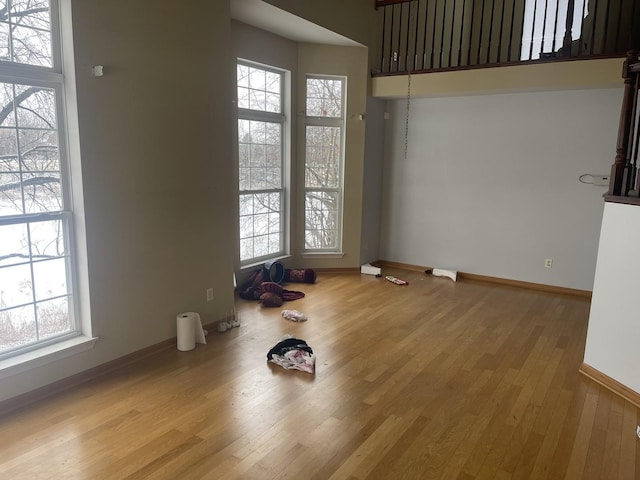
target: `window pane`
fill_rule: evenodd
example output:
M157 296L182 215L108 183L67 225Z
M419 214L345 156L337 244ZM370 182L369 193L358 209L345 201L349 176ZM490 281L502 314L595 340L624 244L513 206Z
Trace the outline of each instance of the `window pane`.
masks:
M266 122L250 121L250 139L251 143L256 144L260 144L264 145L266 142Z
M43 173L36 173L34 174L23 174L22 181L24 197L25 213L37 213L58 211L62 211L62 193L59 175Z
M48 0L13 0L10 4L10 9L8 21L11 26L11 44L13 52L12 61L34 65L49 67L53 66L52 53L51 26L51 19ZM2 19L7 21L7 16Z
M9 32L10 28L7 23L0 23L0 60L6 61L10 61L10 52L9 45L10 39Z
M0 216L16 215L23 214L22 194L20 174L15 173L0 173Z
M67 294L66 269L66 265L64 257L54 260L36 262L33 264L34 274L35 291L36 301L44 300L65 295Z
M305 187L339 188L341 182L341 127L306 126Z
M250 90L249 95L249 109L255 110L266 111L266 93L263 91L254 90Z
M342 111L342 85L343 81L339 79L329 79L307 78L307 85L306 110L306 116L319 117L341 118L343 116Z
M66 245L64 239L64 226L62 220L54 220L52 221L35 222L28 224L29 236L31 242L32 256L40 258L48 258L66 256Z
M254 258L253 251L253 237L241 239L240 244L240 257L241 261L242 261Z
M238 139L240 143L250 143L251 141L249 134L249 120L244 120L240 119L238 122Z
M268 214L258 214L254 216L254 228L255 234L260 235L264 235L268 233L269 229L269 218Z
M254 210L256 217L260 214L266 213L270 211L270 204L271 194L264 193L254 195Z
M267 71L265 78L266 83L265 87L267 92L276 93L279 95L281 92L281 74L273 72Z
M10 14L12 23L18 25L26 26L48 31L51 29L50 21L49 4L49 0L12 0Z
M241 239L253 237L254 235L253 221L253 217L249 215L247 216L242 216L240 219L240 237Z
M255 237L254 242L254 247L253 258L259 257L266 256L270 253L269 250L268 237L265 235Z
M16 126L16 114L15 109L11 108L14 100L14 85L7 83L0 83L0 108L2 108L2 113L0 116L0 125L5 126Z
M282 82L283 76L281 73L273 72L255 67L242 65L238 65L237 72L238 107L257 111L279 113L283 113L282 100Z
M237 67L237 87L243 87L248 88L249 84L249 67L244 65L238 64Z
M241 261L279 253L283 251L281 229L281 192L246 194L241 195L240 219ZM274 236L279 239L276 243L270 236Z
M54 90L41 87L31 86L22 86L18 85L16 88L16 98L18 102L17 115L18 113L18 125L21 127L50 129L54 131L57 127L56 122L55 93Z
M260 168L265 166L265 144L252 144L250 150L250 165L253 169Z
M250 66L249 73L249 85L252 90L260 90L264 92L266 89L266 72L263 70L251 67Z
M283 250L280 247L280 235L278 234L270 234L268 237L269 251L272 252L278 252Z
M29 264L23 264L21 265L16 265L4 268L0 268L0 309L14 307L33 302L33 295L31 275L31 269Z
M267 167L280 170L282 165L281 159L281 155L282 151L280 146L265 146L265 153L266 157L265 160L265 164Z
M335 192L308 191L305 196L305 248L310 249L334 249L338 248L339 215L338 207L339 193Z
M51 48L51 37L50 32L18 26L13 26L12 31L13 62L48 67L53 67Z
M69 313L69 301L68 297L64 297L36 304L37 311L39 339L43 339L62 334L67 332L72 329Z
M282 125L278 123L265 123L266 144L280 146L282 141Z
M281 109L281 99L279 94L270 93L266 93L265 97L266 107L266 111L270 112L279 113Z
M240 194L240 215L251 215L253 212L253 196L250 194Z
M23 172L59 172L60 168L57 141L57 132L50 130L31 130L21 129L18 131L19 139L19 146L22 163Z
M272 232L277 232L280 230L281 224L281 217L279 212L274 212L269 214L269 231Z
M241 191L245 191L250 189L250 172L251 172L249 168L240 168L239 171L239 190Z
M242 168L248 168L250 165L250 154L249 145L242 143L240 144L239 145L239 167Z
M0 172L19 172L18 150L17 141L17 131L13 128L0 128Z
M264 168L265 174L264 183L266 188L269 189L279 188L281 186L282 182L280 174L281 170L280 168Z
M281 137L282 133L282 127L279 123L250 120L239 120L238 128L239 136L239 185L241 191L252 190L261 190L282 187Z
M37 332L33 305L6 310L0 310L0 351L4 351L35 342L37 339ZM0 276L0 283L3 280ZM2 274L0 269L0 275ZM0 309L2 308L0 303Z
M249 108L249 90L246 88L239 87L237 91L238 99L238 107L241 108Z
M13 225L6 225L0 226L0 252L0 271L5 266L28 262L29 260L29 252L28 245L26 241L27 237L27 224L15 224Z

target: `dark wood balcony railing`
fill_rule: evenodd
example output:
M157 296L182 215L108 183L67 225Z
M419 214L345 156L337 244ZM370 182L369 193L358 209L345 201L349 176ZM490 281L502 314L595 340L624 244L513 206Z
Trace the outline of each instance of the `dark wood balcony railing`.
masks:
M638 95L640 88L640 61L637 51L629 51L623 67L624 89L616 150L615 160L611 170L609 189L605 198L609 201L640 204L639 194L640 190L640 177L638 173L638 160L640 144L640 108Z
M640 0L375 0L375 6L381 11L382 31L382 43L380 63L374 74L398 74L532 62L582 58L623 57L627 51L639 48L638 39L640 32Z

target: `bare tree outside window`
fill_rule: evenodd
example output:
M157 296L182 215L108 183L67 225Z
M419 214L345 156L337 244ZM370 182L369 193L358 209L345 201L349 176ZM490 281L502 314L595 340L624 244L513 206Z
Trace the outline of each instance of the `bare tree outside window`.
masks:
M1 0L0 5L0 60L46 67L53 67L51 27L51 18L49 0Z
M306 82L305 173L305 249L336 251L340 249L341 229L343 157L344 99L344 79L332 77L308 77Z
M21 77L32 77L34 83L0 81L0 355L76 331L71 313L70 255L67 243L70 215L65 206L60 153L60 133L57 116L62 78L52 52L52 24L49 0L0 0L0 60L10 63L0 64L0 79L12 74L15 64L25 64L35 67L26 74L22 71Z

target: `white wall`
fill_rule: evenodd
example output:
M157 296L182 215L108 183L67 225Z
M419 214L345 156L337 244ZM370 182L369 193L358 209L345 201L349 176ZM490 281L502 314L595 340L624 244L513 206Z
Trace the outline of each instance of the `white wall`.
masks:
M380 260L379 234L380 230L380 211L382 195L382 175L384 155L384 121L385 101L369 97L367 101L364 163L363 176L363 197L361 239L360 264Z
M388 101L387 110L391 115L386 129L381 241L381 259L423 266L443 267L476 274L586 290L592 290L604 188L581 184L577 178L584 173L608 173L614 156L622 89L571 90L415 99L411 101L408 156L404 158L406 100ZM544 258L553 258L553 269L544 268Z
M640 207L606 202L602 222L593 295L591 306L584 361L588 365L603 373L635 391L640 393L640 349L638 345L640 338L640 323L638 319L638 273L640 269L640 257L637 253L640 242Z

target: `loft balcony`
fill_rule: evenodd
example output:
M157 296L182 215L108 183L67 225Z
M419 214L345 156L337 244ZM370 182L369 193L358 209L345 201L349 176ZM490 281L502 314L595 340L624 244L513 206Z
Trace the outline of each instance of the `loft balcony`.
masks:
M589 59L623 58L629 50L638 49L640 33L640 2L631 0L376 0L376 7L380 12L381 44L378 65L372 69L373 76L400 75L467 69Z
M372 69L372 92L374 96L391 98L406 95L431 95L547 88L573 88L624 85L624 90L615 160L612 166L606 201L640 205L640 57L640 1L633 0L376 0L375 5L381 12L381 42L378 68ZM474 71L474 75L462 74L459 70ZM418 76L411 82L412 74L428 74Z

